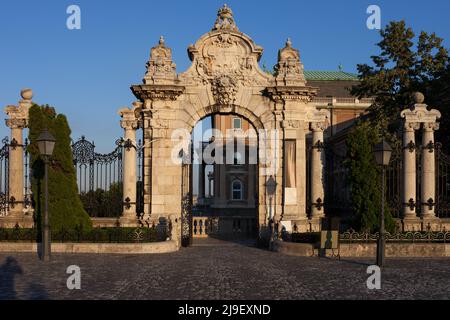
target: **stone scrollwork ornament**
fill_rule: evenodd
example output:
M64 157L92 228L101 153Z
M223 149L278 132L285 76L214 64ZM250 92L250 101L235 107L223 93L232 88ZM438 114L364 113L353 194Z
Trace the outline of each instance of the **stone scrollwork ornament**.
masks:
M233 77L229 75L224 74L216 77L212 81L211 85L212 93L217 104L220 105L231 105L235 102L237 91L238 91L237 86L238 85L237 80Z

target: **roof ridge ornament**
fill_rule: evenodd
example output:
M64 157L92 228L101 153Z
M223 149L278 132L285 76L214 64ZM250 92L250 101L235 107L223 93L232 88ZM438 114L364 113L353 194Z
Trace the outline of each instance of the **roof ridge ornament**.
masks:
M238 31L238 29L236 25L233 17L233 13L230 7L229 8L227 4L224 4L223 7L218 10L217 17L214 26L212 30L214 31L219 30L225 30Z

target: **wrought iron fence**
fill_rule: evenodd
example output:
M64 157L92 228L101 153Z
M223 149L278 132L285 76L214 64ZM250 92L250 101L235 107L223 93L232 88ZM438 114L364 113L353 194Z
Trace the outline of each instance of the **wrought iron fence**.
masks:
M118 228L95 228L89 231L77 230L67 231L69 230L61 230L56 232L52 232L52 242L59 242L66 243L70 242L77 243L139 243L161 241L166 240L167 234L159 232L156 228ZM29 229L23 229L19 228L9 229L4 229L0 228L0 241L11 242L41 242L41 233L37 228Z
M122 185L123 177L123 165L122 161L123 155L123 139L116 140L116 147L111 153L105 154L96 153L94 143L86 140L84 136L72 145L73 158L74 164L76 170L79 194L85 209L91 217L118 217L122 213L123 199L123 189Z
M402 201L401 187L402 175L402 148L398 146L393 148L393 150L390 162L386 169L385 176L386 174L386 202L389 208L391 215L395 218L401 218L402 210L403 206Z
M9 188L8 184L9 180L9 140L6 136L2 141L2 146L0 150L0 216L5 216L8 214L9 206Z
M136 211L139 217L140 216L144 213L144 183L143 179L144 175L144 167L143 163L144 159L144 145L142 144L142 140L139 140L136 147L137 155L137 176L136 199Z
M329 212L334 215L341 215L346 212L351 212L351 207L350 188L348 175L350 170L346 167L345 162L346 156L336 152L333 147L328 145L325 149L326 168L325 173L325 191L326 196L325 203L327 212Z
M450 243L450 232L446 231L436 232L429 231L425 232L415 232L393 233L392 234L388 232L384 235L387 242L429 242L435 242ZM360 242L376 242L379 238L379 233L357 232L353 230L350 230L340 235L340 241L343 242L355 243Z
M438 217L443 218L450 218L450 157L442 152L442 144L437 143L435 147L436 153L436 212Z

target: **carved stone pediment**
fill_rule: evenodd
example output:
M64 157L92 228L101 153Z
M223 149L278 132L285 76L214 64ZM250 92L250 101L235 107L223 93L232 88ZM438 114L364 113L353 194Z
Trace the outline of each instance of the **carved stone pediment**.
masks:
M272 76L262 71L259 67L258 62L262 55L263 49L255 44L251 38L244 34L238 31L233 18L232 12L226 5L219 11L217 20L212 31L202 36L195 45L191 45L188 49L189 56L192 62L191 66L186 72L179 75L179 79L182 84L188 86L192 86L211 85L211 91L218 104L227 104L233 101L229 97L236 94L242 86L267 86L272 78Z

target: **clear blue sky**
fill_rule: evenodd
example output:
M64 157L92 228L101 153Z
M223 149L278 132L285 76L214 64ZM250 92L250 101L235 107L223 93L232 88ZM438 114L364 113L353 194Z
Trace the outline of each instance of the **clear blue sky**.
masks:
M141 82L150 48L156 44L161 34L165 36L167 45L172 48L178 72L184 71L190 64L185 50L204 33L210 30L215 20L217 9L223 5L224 0L172 1L130 0L126 1L86 0L79 1L49 0L44 1L2 0L0 4L0 103L1 107L18 102L20 88L30 87L35 91L35 102L51 104L68 117L75 140L83 134L96 142L99 151L104 152L112 150L114 140L122 134L116 112L120 107L129 106L134 99L128 86ZM449 0L409 1L363 1L359 0L331 1L261 1L249 0L243 1L227 0L228 5L233 9L238 28L250 36L265 49L262 61L268 66L275 65L278 48L283 47L287 36L291 37L295 47L299 47L306 70L336 70L341 62L347 72L355 72L357 63L369 62L369 56L376 53L375 43L379 40L378 31L366 29L366 9L371 4L378 4L381 8L383 26L390 20L404 19L416 31L424 30L436 33L446 39L446 46L450 48L450 4ZM66 28L66 8L72 4L80 5L82 12L82 30L71 31ZM0 135L8 135L8 129L0 123Z

